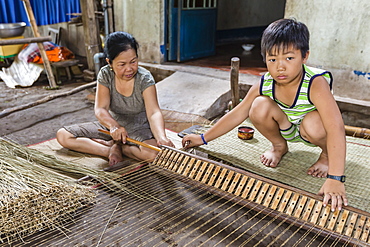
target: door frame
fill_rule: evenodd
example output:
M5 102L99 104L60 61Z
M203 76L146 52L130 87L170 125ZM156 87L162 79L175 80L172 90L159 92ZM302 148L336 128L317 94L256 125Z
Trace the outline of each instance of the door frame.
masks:
M184 3L184 0L165 0L165 34L166 48L164 53L165 61L175 61L180 62L196 58L213 55L215 54L216 43L217 15L217 0L204 0L204 4L209 4L202 7L196 6L189 6L189 3L196 2L191 0ZM211 49L205 46L210 43L208 35L206 39L203 39L203 44L201 36L198 43L205 48L204 53L195 51L195 53L191 53L194 47L187 46L191 41L200 37L188 37L189 33L186 28L190 29L195 31L193 22L193 29L191 26L192 24L190 20L183 22L185 18L190 18L189 15L194 14L198 14L197 11L202 11L205 13L198 15L204 20L203 24L208 26L204 27L209 32L211 32ZM183 9L183 4L188 4L187 8ZM177 7L175 7L175 3L177 3ZM183 42L187 39L186 43Z

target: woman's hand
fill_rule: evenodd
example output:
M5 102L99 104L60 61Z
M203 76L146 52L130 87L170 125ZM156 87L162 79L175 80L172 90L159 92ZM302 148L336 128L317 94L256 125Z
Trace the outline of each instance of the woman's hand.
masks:
M157 145L159 146L163 145L171 147L175 147L175 146L172 142L171 140L166 137L162 138L157 141Z
M342 205L346 206L348 205L348 201L346 197L345 188L343 183L339 181L327 178L321 188L318 194L324 196L323 203L324 207L328 205L329 201L331 201L331 209L333 212L337 209L340 210L342 209Z
M120 126L121 127L112 127L110 130L110 134L114 141L118 142L122 142L124 144L126 143L126 139L128 135L128 134L125 128Z
M202 139L200 135L193 134L189 134L185 136L184 136L182 140L182 146L185 148L190 148L195 146L199 146L204 144Z

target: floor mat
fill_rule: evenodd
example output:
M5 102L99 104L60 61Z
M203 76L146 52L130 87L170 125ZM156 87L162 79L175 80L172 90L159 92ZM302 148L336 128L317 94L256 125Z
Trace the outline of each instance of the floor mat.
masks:
M219 159L226 161L236 166L257 174L316 194L319 190L326 178L316 178L306 174L307 169L318 160L321 149L317 147L310 147L302 143L289 143L289 152L284 156L277 168L266 167L260 163L260 155L271 147L271 143L257 131L255 131L253 140L242 140L238 138L238 130L236 128L226 134L212 141L207 145L202 145L196 149ZM370 140L352 137L347 136L346 179L346 189L347 197L351 206L370 212L370 203L369 199L370 191L370 185L369 181L370 173L369 155L370 149ZM192 132L199 134L206 131L207 127L200 127L196 130ZM242 124L253 127L249 121Z
M325 180L324 178L316 178L306 174L307 169L316 161L320 153L320 148L307 146L302 143L289 143L289 151L282 159L278 167L274 168L266 167L260 163L260 155L266 150L270 149L270 142L257 131L255 132L253 140L242 140L237 137L237 128L228 133L212 141L208 144L197 148L197 150L204 152L211 156L228 162L235 166L269 178L312 193L317 193ZM370 203L369 199L370 189L370 183L368 183L370 175L369 153L370 149L370 140L352 137L347 137L346 180L345 185L348 199L351 206L370 212ZM64 148L54 139L30 146L44 153L53 155L58 158L84 165L94 169L101 170L108 166L108 161L102 158L68 150ZM173 142L177 148L181 148L181 139L174 131L166 130L166 134ZM192 128L194 133L199 133L204 132L209 125L205 127ZM253 127L252 123L246 122L242 125L247 125Z
M108 160L101 157L96 156L82 153L69 150L61 146L56 139L52 139L41 143L36 144L29 146L29 147L50 155L52 155L60 159L79 164L98 170L102 170L107 167L109 167ZM166 134L168 138L172 141L176 148L181 148L181 138L179 138L175 132L166 129Z

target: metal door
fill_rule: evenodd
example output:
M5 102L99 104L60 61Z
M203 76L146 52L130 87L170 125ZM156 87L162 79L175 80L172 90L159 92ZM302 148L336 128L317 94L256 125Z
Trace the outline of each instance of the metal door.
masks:
M170 0L169 9L169 45L168 60L171 61L176 60L179 62L202 57L213 55L215 54L215 46L217 14L217 0Z

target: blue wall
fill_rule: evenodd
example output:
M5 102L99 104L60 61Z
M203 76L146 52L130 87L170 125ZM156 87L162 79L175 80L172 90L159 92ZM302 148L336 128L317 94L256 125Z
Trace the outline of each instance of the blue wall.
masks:
M30 0L31 5L33 10L37 25L45 25L58 23L63 22L68 22L72 16L67 14L76 13L81 13L80 5L79 0ZM0 23L26 22L28 26L29 24L27 16L24 5L22 0L0 0Z

